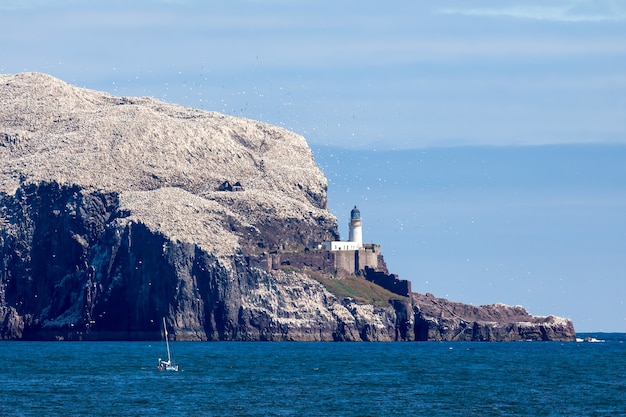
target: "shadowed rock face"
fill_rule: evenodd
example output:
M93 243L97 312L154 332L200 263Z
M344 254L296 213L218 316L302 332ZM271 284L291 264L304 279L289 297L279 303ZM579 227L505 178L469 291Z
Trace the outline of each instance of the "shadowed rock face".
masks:
M302 136L259 122L167 104L150 98L121 98L73 87L45 74L0 75L0 257L0 339L131 340L161 338L161 317L167 318L171 333L177 340L470 340L442 327L442 313L420 298L391 300L387 308L358 304L350 299L340 300L302 272L274 270L258 261L272 251L303 251L309 243L338 239L336 219L326 210L326 181ZM569 340L574 337L573 328L560 332L547 325L562 319L534 317L530 324L502 329L457 308L458 315L474 323L471 340L516 340L521 338ZM242 183L243 191L218 191L225 181Z
M172 239L159 232L152 231L143 223L131 220L130 211L121 207L119 197L116 193L87 192L76 186L60 186L54 182L20 187L14 196L2 195L3 216L11 222L5 222L0 239L0 281L2 285L0 318L2 339L131 340L160 339L160 317L167 317L177 340L395 340L395 309L359 305L349 300L338 300L319 283L298 272L267 271L249 266L243 253L221 258L192 243Z

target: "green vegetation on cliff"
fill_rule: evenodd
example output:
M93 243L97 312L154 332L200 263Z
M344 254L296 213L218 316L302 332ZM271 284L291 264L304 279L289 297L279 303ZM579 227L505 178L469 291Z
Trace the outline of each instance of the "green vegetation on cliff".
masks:
M368 281L361 277L354 276L350 276L340 279L326 277L311 271L306 271L307 275L319 282L330 292L339 298L349 297L360 303L367 304L371 304L378 307L389 306L389 300L393 298L398 299L407 298L391 292L373 283Z

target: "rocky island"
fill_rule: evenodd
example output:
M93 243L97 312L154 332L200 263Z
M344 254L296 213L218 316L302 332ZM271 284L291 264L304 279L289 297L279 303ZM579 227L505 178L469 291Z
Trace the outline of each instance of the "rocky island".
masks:
M0 325L0 340L157 340L161 338L160 322L166 316L172 337L178 340L406 341L445 340L576 340L572 321L554 316L535 317L522 308L502 305L473 306L412 292L409 283L388 272L378 245L341 248L336 218L327 209L327 181L304 138L282 128L251 120L169 104L150 98L117 97L101 92L78 88L43 73L0 75Z

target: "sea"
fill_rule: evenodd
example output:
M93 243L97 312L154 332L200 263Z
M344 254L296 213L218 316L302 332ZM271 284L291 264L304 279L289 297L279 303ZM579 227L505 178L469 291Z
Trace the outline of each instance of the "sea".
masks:
M158 359L167 356L165 344L157 342L42 342L0 341L0 416L386 416L626 416L626 333L578 335L593 341L561 342L241 342L170 342L173 359L180 367L180 372L163 372L156 369Z

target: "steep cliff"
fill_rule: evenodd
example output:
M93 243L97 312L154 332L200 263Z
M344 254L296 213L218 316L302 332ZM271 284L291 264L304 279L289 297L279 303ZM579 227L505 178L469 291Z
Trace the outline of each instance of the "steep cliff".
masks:
M149 98L122 98L75 87L44 74L0 75L0 266L0 339L130 340L160 338L160 318L166 316L177 340L397 340L456 339L444 331L432 331L443 321L442 315L418 298L395 297L385 306L368 305L334 294L303 270L275 268L271 254L304 252L311 243L337 239L337 221L327 210L325 177L318 168L304 138L286 130L260 122L168 104ZM472 340L514 340L517 334L541 340L574 338L573 325L569 334L532 332L482 330L473 332ZM536 319L530 327L538 330L547 320ZM239 186L224 188L225 181Z

